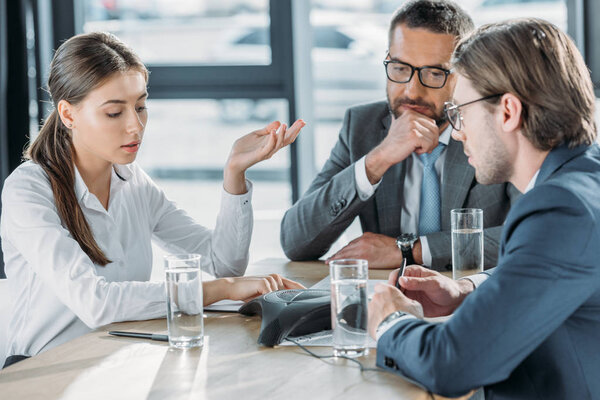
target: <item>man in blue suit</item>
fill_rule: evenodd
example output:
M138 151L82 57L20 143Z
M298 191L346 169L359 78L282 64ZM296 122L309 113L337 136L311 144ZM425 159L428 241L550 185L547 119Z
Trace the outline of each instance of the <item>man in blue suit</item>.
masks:
M512 207L507 217L501 238L498 266L489 273L456 282L436 272L415 266L409 267L399 281L403 292L390 285L378 285L369 309L369 331L377 340L377 365L416 380L431 391L448 396L460 395L484 386L486 399L600 399L600 156L594 119L594 93L589 71L573 42L556 27L542 20L529 19L485 26L460 42L454 54L453 63L458 76L453 103L446 104L446 114L454 128L453 136L461 142L480 183L511 182L524 194ZM452 314L452 318L443 323L429 323L422 320L424 316ZM392 272L390 283L395 283L398 272Z

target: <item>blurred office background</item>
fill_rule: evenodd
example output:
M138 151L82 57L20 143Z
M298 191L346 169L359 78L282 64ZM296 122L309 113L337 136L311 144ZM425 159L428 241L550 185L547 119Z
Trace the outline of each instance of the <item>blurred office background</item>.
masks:
M275 119L288 122L301 117L309 123L295 144L248 172L254 183L255 226L251 251L251 260L284 256L279 244L279 224L284 212L303 192L325 161L338 135L345 109L352 105L385 99L385 75L382 63L386 53L388 23L393 12L405 0L11 0L0 0L0 183L20 163L22 150L29 139L36 136L40 122L51 107L43 88L53 51L64 40L77 33L95 31L110 31L134 48L150 69L149 94L149 119L143 145L137 161L175 201L202 224L214 226L220 198L222 169L234 139ZM596 0L460 0L460 4L469 12L477 25L521 16L535 16L549 20L570 33L585 56L595 81L600 81L600 47L592 45L600 40L600 27L592 24L594 15L600 15L600 3ZM355 222L334 249L360 234L360 227ZM162 252L155 248L155 265L161 265ZM156 267L153 276L160 276L162 269Z

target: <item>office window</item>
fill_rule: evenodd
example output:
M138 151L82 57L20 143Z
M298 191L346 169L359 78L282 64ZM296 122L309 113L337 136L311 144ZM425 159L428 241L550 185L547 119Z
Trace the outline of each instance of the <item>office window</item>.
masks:
M232 144L239 137L263 126L276 119L287 120L287 102L283 100L217 99L151 99L147 102L149 118L145 133L144 142L137 161L142 167L155 175L163 178L214 179L213 171L220 173L227 159ZM277 180L287 180L286 171L289 167L289 155L286 148L267 162L256 165L250 172L263 177L268 171L272 172L270 178Z
M269 0L156 0L152 1L140 0L87 0L83 5L83 32L106 31L113 33L134 48L145 62L150 64L171 65L175 64L248 65L267 65L271 63L269 4Z
M567 8L565 0L479 0L464 6L469 12L477 26L489 23L510 19L524 17L535 17L547 20L565 31L567 30Z
M390 15L378 11L373 2L355 2L321 1L313 0L310 20L313 31L313 45L311 54L313 69L314 106L316 122L315 131L315 156L316 168L320 169L328 157L331 149L336 142L345 110L350 107L357 104L385 99L385 76L381 62L385 56L387 41L387 22Z

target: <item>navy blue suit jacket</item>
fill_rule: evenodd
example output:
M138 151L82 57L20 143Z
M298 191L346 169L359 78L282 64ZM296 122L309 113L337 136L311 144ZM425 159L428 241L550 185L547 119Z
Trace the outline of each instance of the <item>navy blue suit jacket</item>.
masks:
M514 204L507 217L501 239L499 262L490 277L468 296L448 322L435 324L416 319L400 321L380 338L377 349L377 364L412 378L433 392L448 396L457 396L479 387L485 387L486 399L600 399L600 150L598 145L569 148L562 146L551 151L541 167L535 186Z

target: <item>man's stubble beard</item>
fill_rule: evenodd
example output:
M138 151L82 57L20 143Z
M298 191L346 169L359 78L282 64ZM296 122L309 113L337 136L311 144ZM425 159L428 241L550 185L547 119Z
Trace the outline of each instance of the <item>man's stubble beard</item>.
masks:
M406 97L397 98L392 102L389 96L389 93L386 93L388 108L391 114L397 119L402 115L400 108L403 105L410 105L423 107L427 108L431 112L428 114L424 114L425 116L434 120L438 126L441 126L446 120L445 114L443 110L437 111L434 104L423 101L420 99L410 99Z
M485 144L485 154L478 155L478 159L481 166L476 169L476 179L479 183L487 185L503 183L508 182L513 174L513 166L510 160L510 155L504 144L498 136L496 129L489 119L493 118L490 116L486 119L485 132L476 133L487 135L490 137Z

